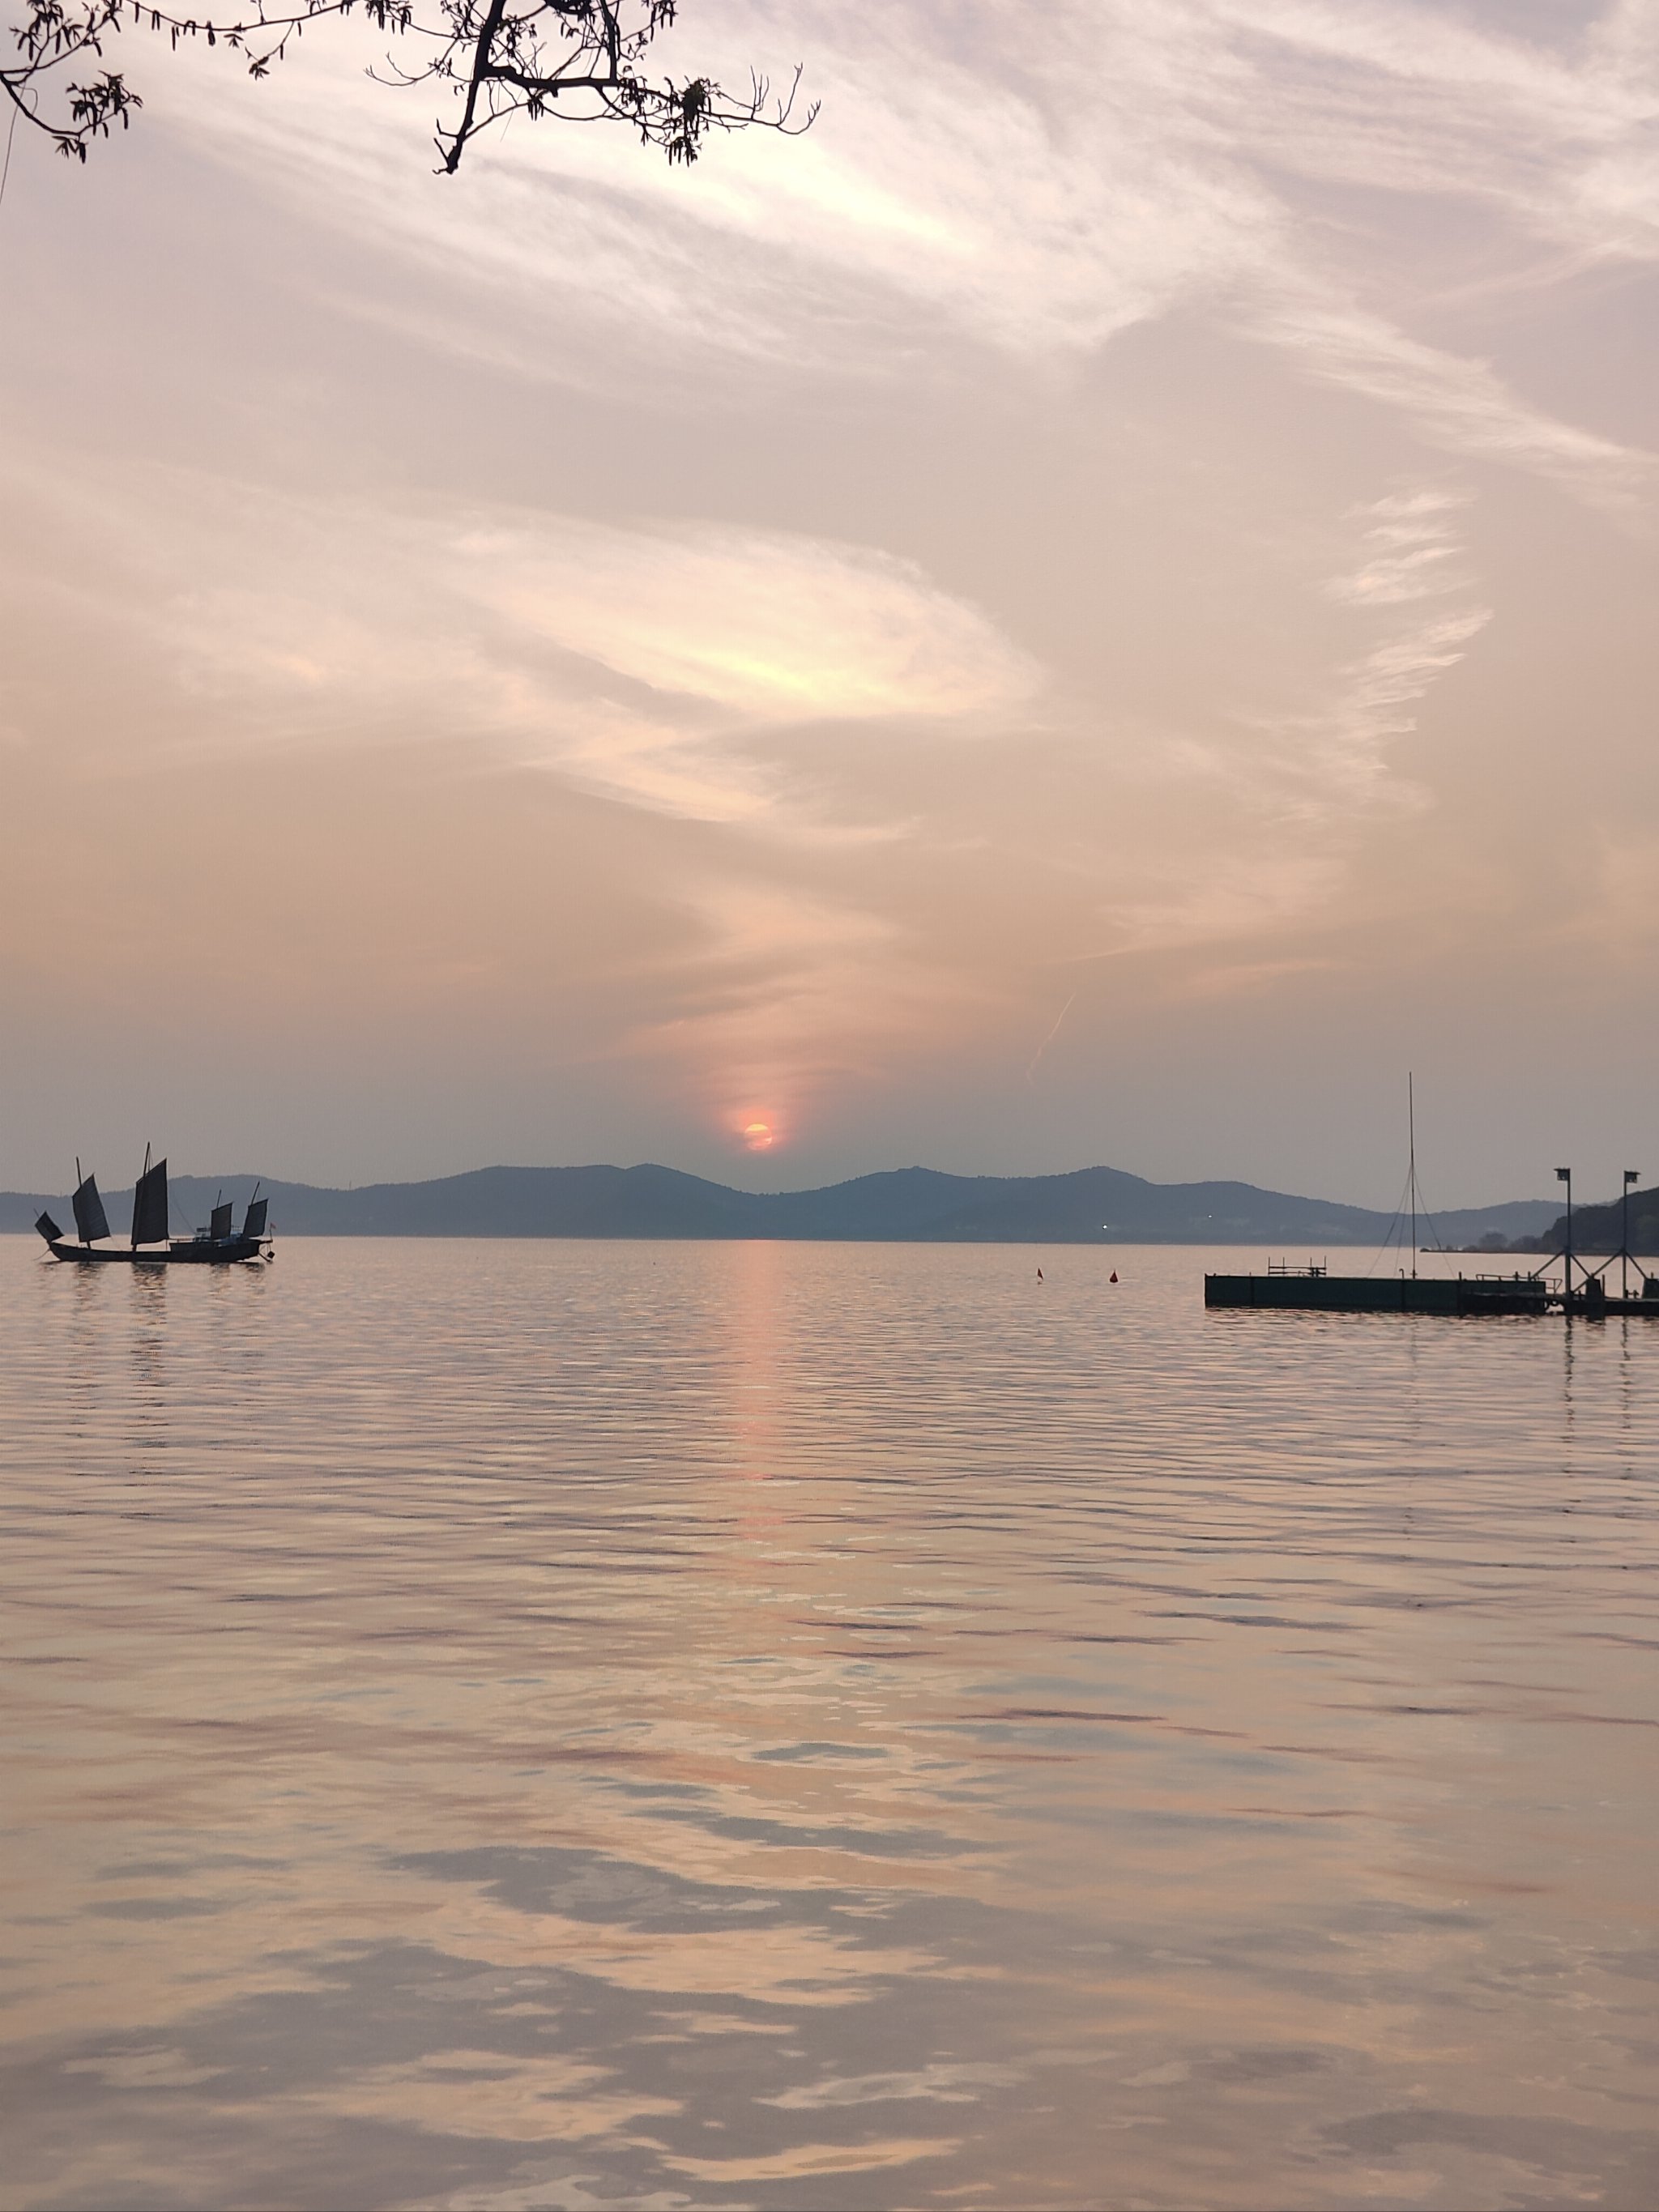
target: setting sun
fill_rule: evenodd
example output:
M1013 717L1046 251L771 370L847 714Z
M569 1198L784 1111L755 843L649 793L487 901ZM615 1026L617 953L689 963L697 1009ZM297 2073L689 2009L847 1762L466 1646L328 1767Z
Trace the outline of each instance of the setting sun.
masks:
M774 1130L766 1121L757 1120L746 1124L741 1133L745 1149L757 1151L769 1148L775 1141Z

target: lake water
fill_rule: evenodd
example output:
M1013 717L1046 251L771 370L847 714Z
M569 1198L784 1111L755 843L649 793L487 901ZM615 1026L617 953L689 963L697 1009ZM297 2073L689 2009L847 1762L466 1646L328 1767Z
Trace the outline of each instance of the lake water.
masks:
M1204 1313L1196 1250L288 1240L270 1272L56 1269L0 1238L0 1596L4 1607L3 2203L6 2206L599 2208L1649 2206L1659 2201L1659 1324Z

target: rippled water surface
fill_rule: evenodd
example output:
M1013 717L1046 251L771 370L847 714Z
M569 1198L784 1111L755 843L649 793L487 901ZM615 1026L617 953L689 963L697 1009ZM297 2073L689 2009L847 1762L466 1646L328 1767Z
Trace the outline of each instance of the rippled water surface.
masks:
M270 1273L57 1269L0 1239L0 1577L5 1660L3 2203L9 2206L555 2208L1651 2205L1657 2201L1659 1324L1204 1313L1195 1251L289 1240Z

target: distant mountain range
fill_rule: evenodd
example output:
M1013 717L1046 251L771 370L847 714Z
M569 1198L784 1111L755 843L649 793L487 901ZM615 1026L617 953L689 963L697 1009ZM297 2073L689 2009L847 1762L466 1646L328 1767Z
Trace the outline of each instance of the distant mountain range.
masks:
M1030 1177L958 1176L918 1167L861 1176L818 1189L774 1194L746 1193L658 1165L489 1169L427 1182L379 1184L344 1190L264 1180L274 1233L291 1235L623 1237L1065 1243L1162 1243L1376 1246L1389 1232L1389 1214L1224 1181L1164 1185L1105 1167ZM1454 1210L1434 1216L1434 1227L1448 1245L1540 1237L1557 1217L1555 1202L1539 1200ZM255 1187L253 1176L176 1176L171 1185L174 1232L202 1222L220 1193L241 1206ZM44 1206L68 1223L66 1197L0 1192L0 1231L26 1231ZM104 1192L113 1233L125 1234L131 1220L131 1193Z

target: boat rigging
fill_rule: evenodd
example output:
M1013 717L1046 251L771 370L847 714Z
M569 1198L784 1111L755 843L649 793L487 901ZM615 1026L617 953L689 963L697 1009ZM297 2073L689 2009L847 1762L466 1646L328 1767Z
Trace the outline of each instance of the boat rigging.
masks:
M148 1146L144 1168L135 1186L131 1237L125 1245L113 1239L94 1175L82 1176L78 1157L76 1163L77 1184L71 1200L77 1237L70 1240L47 1211L42 1212L34 1224L55 1260L82 1264L233 1264L266 1261L274 1256L274 1246L268 1231L269 1200L259 1196L257 1183L240 1231L234 1227L234 1203L219 1201L212 1210L208 1228L181 1239L171 1237L167 1159L152 1165Z

